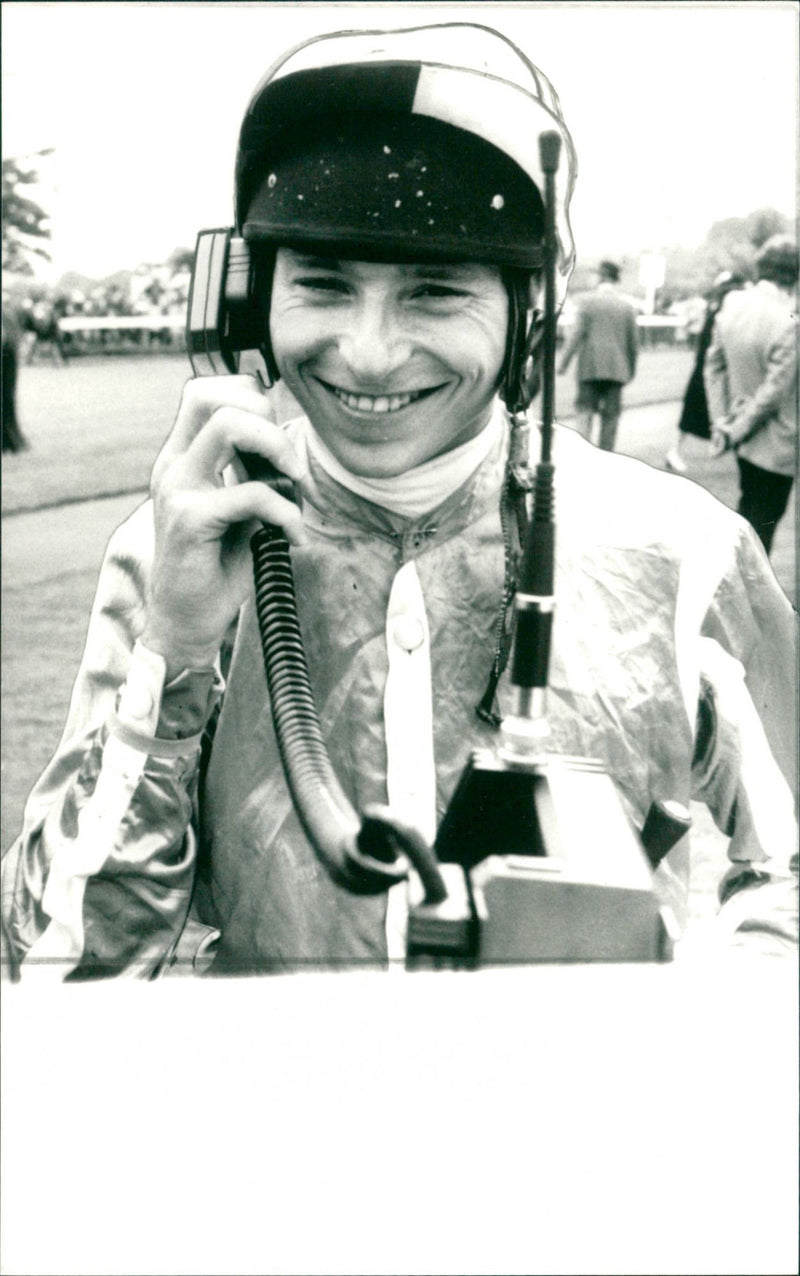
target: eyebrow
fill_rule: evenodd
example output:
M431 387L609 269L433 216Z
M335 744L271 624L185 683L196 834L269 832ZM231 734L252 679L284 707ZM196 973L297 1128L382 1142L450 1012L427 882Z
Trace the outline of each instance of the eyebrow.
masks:
M411 263L410 268L415 275L433 279L450 279L456 276L465 276L473 273L473 264L466 262L444 262L442 263Z
M472 264L468 262L412 263L394 263L408 270L415 277L443 280L451 279L455 276L465 276L472 273ZM338 259L322 255L306 253L292 249L297 265L309 269L320 269L340 272L345 270L350 263L350 259Z
M314 268L334 270L342 270L342 264L340 260L324 256L303 253L296 250L289 250L296 260L297 264L307 268Z

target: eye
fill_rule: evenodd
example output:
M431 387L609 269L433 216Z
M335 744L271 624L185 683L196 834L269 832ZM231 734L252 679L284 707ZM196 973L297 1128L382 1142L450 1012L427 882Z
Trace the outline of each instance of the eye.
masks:
M442 298L449 298L460 297L466 295L464 290L451 285L436 283L428 283L422 285L415 290L414 296L437 299Z
M335 276L322 275L298 276L294 281L296 285L315 292L330 293L348 293L348 287L344 280Z

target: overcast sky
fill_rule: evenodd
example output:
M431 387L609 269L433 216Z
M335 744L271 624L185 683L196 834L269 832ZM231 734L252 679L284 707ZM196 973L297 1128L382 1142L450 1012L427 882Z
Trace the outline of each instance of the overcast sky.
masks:
M493 25L519 43L555 84L579 153L579 179L572 211L579 258L700 242L712 221L771 205L794 217L797 195L797 120L798 8L796 3L622 4L526 4L220 3L16 3L3 5L3 155L16 155L52 145L57 153L45 163L42 199L53 212L53 275L72 268L95 276L163 258L176 246L192 246L199 227L231 224L232 170L238 125L252 89L273 59L291 44L318 32L356 26L407 26L422 22L465 20Z

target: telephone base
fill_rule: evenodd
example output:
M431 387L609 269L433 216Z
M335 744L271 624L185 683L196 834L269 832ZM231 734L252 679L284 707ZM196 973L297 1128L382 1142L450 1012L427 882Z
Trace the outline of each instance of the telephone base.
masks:
M448 899L436 906L422 904L418 887L409 888L408 961L412 967L423 954L479 965L538 962L633 962L670 960L676 934L672 916L659 905L646 852L629 822L613 782L599 764L589 759L552 757L521 766L485 749L472 754L441 827L435 848L447 878Z

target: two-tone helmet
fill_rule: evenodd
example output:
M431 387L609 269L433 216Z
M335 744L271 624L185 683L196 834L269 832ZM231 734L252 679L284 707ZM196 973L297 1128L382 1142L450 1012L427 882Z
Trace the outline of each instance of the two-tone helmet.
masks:
M357 31L321 35L294 48L273 65L254 92L241 127L235 173L236 232L258 253L258 246L336 247L339 254L366 260L471 260L496 264L503 270L512 303L504 380L507 402L510 383L518 385L527 339L528 282L544 261L544 184L537 143L542 132L556 131L562 138L562 160L556 180L557 291L562 301L575 256L568 209L576 174L575 152L553 85L509 39L482 25L455 23L391 31Z

